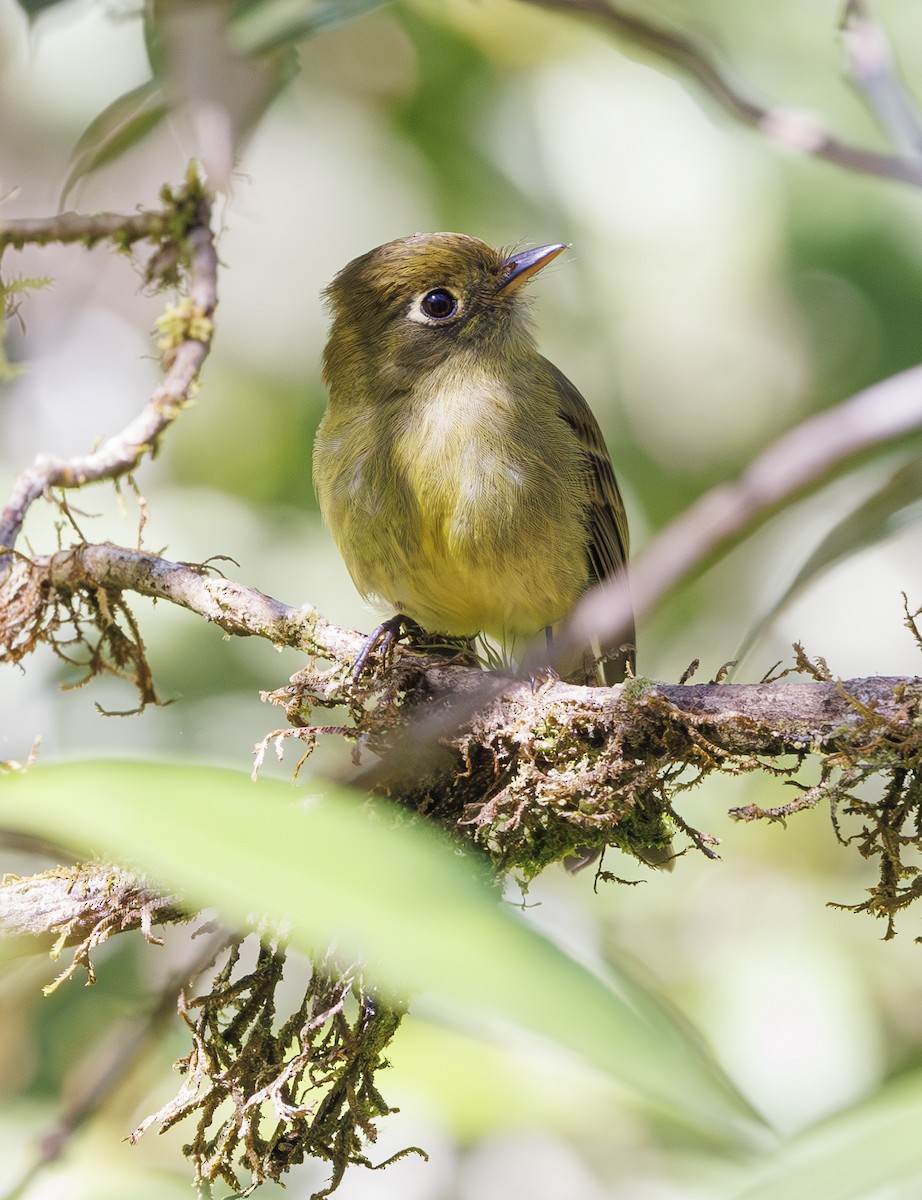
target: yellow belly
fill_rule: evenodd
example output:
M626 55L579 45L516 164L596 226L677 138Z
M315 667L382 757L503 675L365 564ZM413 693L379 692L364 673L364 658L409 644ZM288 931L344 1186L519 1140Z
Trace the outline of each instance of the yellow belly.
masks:
M509 645L516 636L531 636L569 613L588 581L585 465L576 438L561 444L560 423L555 411L537 411L521 422L522 399L507 394L502 385L468 370L463 379L429 380L418 404L407 403L396 425L381 423L380 436L363 438L368 449L346 460L342 449L359 441L332 422L320 431L324 462L337 464L318 484L322 508L357 587L366 597L379 599L431 631L460 636L484 632Z

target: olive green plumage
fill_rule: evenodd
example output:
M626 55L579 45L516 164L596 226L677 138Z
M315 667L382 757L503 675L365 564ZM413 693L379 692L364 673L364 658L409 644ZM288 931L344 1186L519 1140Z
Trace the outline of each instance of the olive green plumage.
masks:
M321 510L360 593L381 600L433 632L469 636L483 631L511 650L567 616L588 586L621 570L629 549L624 507L598 423L577 389L538 351L526 321L522 285L565 247L551 246L508 256L475 238L452 233L418 234L378 247L345 266L326 291L334 319L323 359L329 402L314 447L314 477ZM607 673L610 681L623 672L626 654ZM570 677L585 679L585 666L574 664Z

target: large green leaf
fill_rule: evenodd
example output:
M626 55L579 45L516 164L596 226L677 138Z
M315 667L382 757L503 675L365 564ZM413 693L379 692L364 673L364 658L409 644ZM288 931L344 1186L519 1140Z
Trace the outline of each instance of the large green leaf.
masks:
M874 1097L798 1136L780 1148L758 1182L738 1193L733 1200L858 1200L878 1194L880 1189L916 1180L914 1190L899 1193L908 1197L922 1194L922 1141L918 1134L922 1124L922 1074L916 1073L879 1091Z
M423 995L488 1026L498 1015L583 1056L666 1113L711 1136L743 1141L763 1126L696 1037L681 1022L666 1019L662 1005L629 977L603 979L570 958L497 898L476 859L426 828L397 826L389 809L371 813L359 799L341 791L297 807L291 786L267 780L254 784L244 775L213 768L120 762L88 762L43 768L0 780L0 824L64 840L78 849L141 866L164 885L183 890L194 905L215 905L232 921L244 923L264 914L290 925L292 941L308 952L334 944L345 959L366 961L379 988L398 994Z

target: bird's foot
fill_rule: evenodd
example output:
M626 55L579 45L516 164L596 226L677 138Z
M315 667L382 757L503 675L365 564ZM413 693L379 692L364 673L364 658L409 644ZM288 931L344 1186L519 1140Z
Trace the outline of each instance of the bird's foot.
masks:
M403 633L421 634L422 630L414 621L400 613L382 622L370 633L353 663L351 672L353 684L357 682L365 668L369 659L376 651L380 653L382 663L386 664L397 642Z
M561 675L549 665L535 667L529 671L528 677L532 693L536 694L544 687L561 681Z

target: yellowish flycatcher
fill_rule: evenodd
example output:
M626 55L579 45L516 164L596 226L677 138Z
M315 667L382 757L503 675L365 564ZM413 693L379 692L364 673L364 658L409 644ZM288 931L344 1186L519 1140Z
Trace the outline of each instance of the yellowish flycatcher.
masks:
M538 351L527 322L523 285L567 247L558 243L507 255L478 239L454 233L417 234L379 246L346 265L325 292L334 318L323 358L329 401L314 447L314 478L321 509L359 592L391 606L429 631L456 636L490 635L508 652L566 617L587 587L624 569L628 552L628 530L624 506L600 429L585 400L565 376ZM633 647L614 647L597 671L597 656L587 647L579 663L567 664L563 672L574 682L617 681L633 661Z

